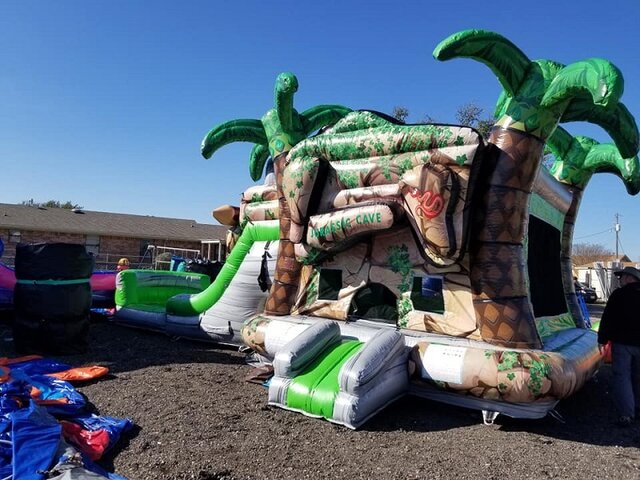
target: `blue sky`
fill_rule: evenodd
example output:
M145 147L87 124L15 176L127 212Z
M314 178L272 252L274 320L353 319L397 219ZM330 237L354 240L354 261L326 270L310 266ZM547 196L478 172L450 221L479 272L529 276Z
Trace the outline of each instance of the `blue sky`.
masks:
M567 63L591 57L605 57L620 68L626 80L622 101L640 121L640 2L632 0L566 2L552 1L497 3L462 1L387 2L375 1L170 1L159 0L61 1L4 0L0 5L0 158L3 164L0 202L68 200L93 210L194 219L204 223L215 223L209 212L218 205L238 203L241 191L251 184L248 172L249 144L232 144L217 152L210 161L199 156L200 143L209 128L235 118L259 118L273 105L273 85L278 72L291 71L297 75L300 86L294 105L301 111L318 104L334 103L389 112L398 104L409 109L411 122L429 115L442 122L454 122L457 107L472 101L491 113L501 87L487 67L465 58L442 63L431 58L432 49L449 34L468 28L483 28L501 33L521 48L531 59L545 58ZM614 214L621 214L620 251L640 262L640 197L629 197L620 181L610 174L595 175L586 190L575 231L575 242L598 243L615 250ZM566 129L608 143L607 133L589 124L568 124Z

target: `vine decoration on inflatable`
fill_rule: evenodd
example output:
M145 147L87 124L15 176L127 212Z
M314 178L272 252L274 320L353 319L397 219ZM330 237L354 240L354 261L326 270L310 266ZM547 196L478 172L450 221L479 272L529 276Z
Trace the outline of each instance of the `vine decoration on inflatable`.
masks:
M392 122L369 111L351 112L323 135L303 141L290 152L284 174L283 190L291 212L292 223L290 239L296 244L296 254L302 263L311 264L353 243L358 236L379 232L399 224L406 214L398 207L404 202L410 214L408 218L423 249L425 258L435 266L453 265L464 255L466 232L450 219L457 205L463 206L469 197L474 179L470 172L476 150L482 148L476 134L464 127L441 125L405 125ZM321 191L328 200L334 195L334 201L326 201L322 212L311 211L311 198L318 181L326 182ZM328 180L319 175L322 163L331 164L337 178ZM461 185L455 182L457 188L441 188L454 174L464 180ZM358 206L363 221L349 212ZM428 178L438 178L438 185L430 184L427 189ZM373 216L387 221L369 221L367 215ZM321 224L325 218L332 218L328 224Z
M526 264L524 246L530 193L539 168L545 143L553 133L559 122L580 120L598 124L610 134L623 157L633 157L638 151L639 140L637 125L625 107L617 102L623 91L623 77L614 65L603 59L589 59L565 66L549 60L532 61L510 41L498 34L482 30L466 30L450 36L437 46L432 55L439 60L467 57L484 63L496 74L504 90L497 107L499 117L490 134L488 142L497 147L497 153L488 168L487 187L480 210L488 213L475 224L476 247L471 252L471 281L477 318L481 323L481 335L484 340L500 345L527 348L542 348L535 326L533 311L527 295L526 275L512 276L514 269ZM511 207L511 220L488 212L504 210L505 198ZM485 273L491 269L502 274L489 276Z

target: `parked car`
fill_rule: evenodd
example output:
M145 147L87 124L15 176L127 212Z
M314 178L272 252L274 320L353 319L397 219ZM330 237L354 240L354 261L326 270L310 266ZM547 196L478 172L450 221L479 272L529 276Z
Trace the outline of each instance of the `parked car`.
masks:
M592 288L586 285L579 282L575 282L575 290L576 294L582 295L585 300L585 302L590 303L595 303L598 298L596 291Z

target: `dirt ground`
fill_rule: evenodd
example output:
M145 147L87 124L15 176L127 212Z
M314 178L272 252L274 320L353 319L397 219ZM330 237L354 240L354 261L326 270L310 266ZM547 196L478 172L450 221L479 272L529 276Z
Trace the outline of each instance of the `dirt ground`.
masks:
M640 422L627 429L612 426L613 415L608 388L610 369L606 366L576 395L559 403L556 409L562 421L550 416L540 420L517 420L499 416L494 425L484 426L479 412L412 397L401 398L357 431L266 405L266 388L242 380L250 370L242 353L201 343L173 340L161 334L126 328L106 321L94 321L90 333L90 351L85 355L67 356L62 360L75 365L96 364L110 367L111 375L80 388L100 414L131 418L137 427L122 439L118 448L101 461L102 466L132 480L145 479L410 479L640 479ZM14 354L8 323L0 323L0 349L2 356Z

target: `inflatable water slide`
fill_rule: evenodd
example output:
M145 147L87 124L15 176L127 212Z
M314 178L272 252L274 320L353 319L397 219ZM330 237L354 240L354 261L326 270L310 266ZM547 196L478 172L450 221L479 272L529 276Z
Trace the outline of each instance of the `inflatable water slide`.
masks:
M298 83L293 73L280 74L275 84L275 107L259 120L235 120L216 126L205 137L201 150L206 159L230 141L254 142L250 160L250 175L257 181L269 155L274 163L278 203L279 241L274 278L263 312L245 322L241 332L246 345L273 361L274 375L269 385L268 403L356 428L394 399L407 393L484 411L485 421L490 422L499 413L521 418L543 418L559 401L580 389L601 364L594 331L588 330L575 293L571 269L572 232L584 188L593 173L613 173L620 178L631 195L640 191L639 136L635 120L620 100L624 86L620 71L605 59L590 59L565 65L549 60L532 61L508 39L490 31L468 30L450 36L434 49L434 57L441 61L463 56L480 61L494 72L504 89L496 105L496 121L487 139L470 127L438 124L405 125L381 113L321 104L300 114L292 106ZM569 135L558 123L583 120L601 126L614 141L602 146L588 138ZM541 163L546 150L556 158L550 170Z
M255 316L263 307L275 268L278 245L279 224L275 186L266 184L251 187L242 194L240 207L223 206L214 211L214 216L234 230L237 238L227 247L232 247L230 254L215 279L210 284L208 276L194 273L158 271L128 270L117 275L115 321L128 325L161 331L174 336L240 346L242 342L240 332L244 321ZM232 215L224 215L231 210Z

